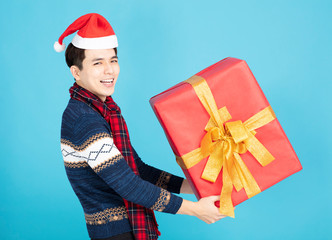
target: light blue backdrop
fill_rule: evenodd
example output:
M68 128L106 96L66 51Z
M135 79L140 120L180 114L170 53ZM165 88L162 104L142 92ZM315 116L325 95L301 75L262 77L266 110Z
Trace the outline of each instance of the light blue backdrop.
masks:
M228 56L240 58L246 60L273 108L303 165L303 170L242 204L236 207L236 219L227 218L209 226L194 217L156 213L162 235L160 239L327 239L332 235L331 199L332 195L331 122L332 17L332 2L327 0L297 1L250 1L246 0L232 1L217 0L191 1L170 0L166 1L118 1L112 0L78 1L15 1L0 2L1 34L0 46L1 62L1 123L0 212L0 239L49 239L88 239L82 209L66 177L59 144L61 116L69 98L68 89L74 82L64 62L64 53L56 53L53 49L53 44L68 25L81 15L91 12L97 12L105 16L113 26L119 41L119 61L121 70L114 97L121 107L128 124L132 140L144 162L182 176L181 168L177 165L162 129L148 103L149 98L187 78L208 66ZM194 201L194 197L183 196ZM69 44L71 37L64 41Z

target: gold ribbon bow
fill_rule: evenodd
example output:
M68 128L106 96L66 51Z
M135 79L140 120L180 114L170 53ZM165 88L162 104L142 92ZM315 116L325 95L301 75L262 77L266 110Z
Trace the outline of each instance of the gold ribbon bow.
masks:
M276 118L274 112L270 106L264 109L253 116L243 123L242 120L224 123L232 118L226 107L218 109L210 88L204 78L195 75L184 82L191 84L204 107L211 117L205 128L206 133L202 140L200 147L180 157L176 155L178 164L185 169L191 168L205 158L209 156L208 160L201 177L206 180L211 182L215 182L221 170L223 171L223 185L220 197L220 213L229 216L234 217L234 208L231 198L231 194L234 186L237 192L244 188L249 199L261 191L257 183L243 161L239 154L243 154L248 150L262 166L265 166L275 159L271 154L259 141L255 136L256 132L254 130L270 122Z

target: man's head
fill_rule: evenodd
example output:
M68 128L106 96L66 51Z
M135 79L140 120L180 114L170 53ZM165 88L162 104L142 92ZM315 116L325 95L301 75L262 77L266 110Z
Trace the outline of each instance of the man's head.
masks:
M119 67L117 55L117 48L118 44L117 39L112 27L104 17L95 13L91 13L82 16L74 21L65 31L54 45L54 49L59 52L65 50L65 45L62 40L69 35L77 31L77 33L67 48L65 56L66 56L66 62L78 85L88 90L98 96L101 100L105 100L106 96L113 94L116 81L120 70Z
M66 52L66 60L67 64L70 68L70 70L78 85L88 90L97 96L103 101L105 101L106 97L112 95L114 91L115 84L117 80L120 70L117 54L116 48L112 49L88 49L86 50L77 48L69 45Z

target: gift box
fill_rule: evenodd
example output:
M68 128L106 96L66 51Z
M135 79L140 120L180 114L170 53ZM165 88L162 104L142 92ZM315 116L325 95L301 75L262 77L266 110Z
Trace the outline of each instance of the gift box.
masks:
M272 109L253 75L245 61L234 58L226 58L214 64L181 83L151 98L150 103L165 133L178 162L198 199L213 195L221 195L220 212L228 216L234 217L233 207L268 188L302 169L301 165L290 143Z

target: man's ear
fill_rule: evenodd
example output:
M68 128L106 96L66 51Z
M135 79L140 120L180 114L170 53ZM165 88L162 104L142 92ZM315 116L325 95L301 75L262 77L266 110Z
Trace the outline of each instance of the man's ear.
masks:
M76 81L78 80L79 82L80 78L80 69L76 66L74 65L73 64L70 68L71 73L75 79Z

